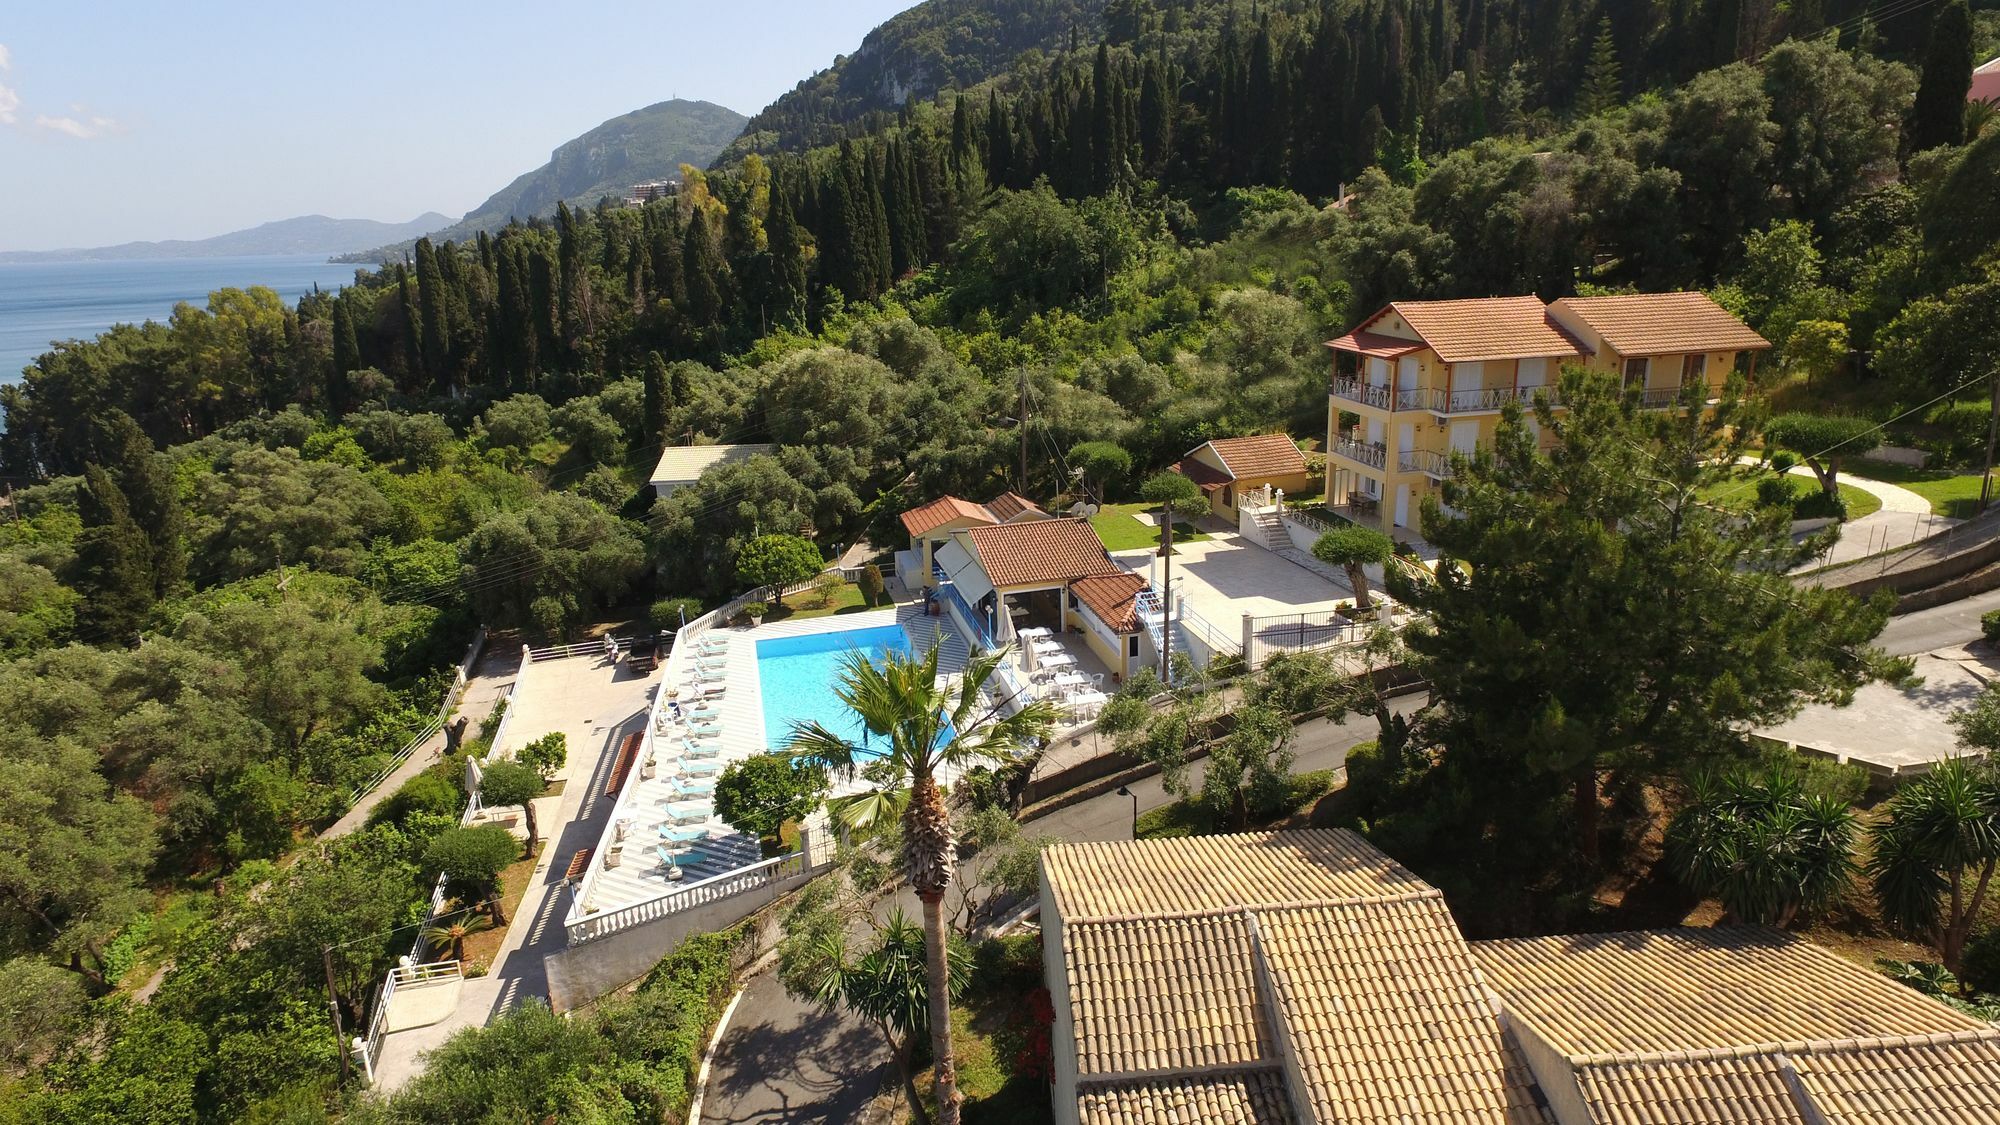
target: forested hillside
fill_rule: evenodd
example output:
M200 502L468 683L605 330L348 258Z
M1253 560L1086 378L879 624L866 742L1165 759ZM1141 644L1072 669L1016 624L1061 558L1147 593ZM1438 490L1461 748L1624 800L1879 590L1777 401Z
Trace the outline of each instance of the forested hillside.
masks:
M222 290L170 319L59 346L1 392L0 469L14 485L0 546L0 940L5 946L0 1122L323 1120L342 1112L319 950L337 944L337 999L351 1021L422 915L432 841L464 800L449 764L367 831L322 849L309 840L425 714L474 622L554 639L668 596L716 602L740 590L736 554L752 535L795 531L832 553L864 536L892 545L896 511L944 490L980 498L1009 485L1049 502L1070 486L1079 443L1113 442L1134 465L1112 494L1211 435L1325 428L1326 340L1387 299L1703 288L1778 344L1759 374L1810 398L1834 377L1878 416L1981 400L2000 337L2000 123L1962 98L1972 58L2000 50L1996 13L1933 0L1876 25L1857 6L1384 0L981 5L935 1L752 123L773 136L645 208L556 205L554 218L414 246L411 260L288 306L267 290ZM498 1100L506 1120L677 1119L688 1079L600 1058L571 1072L564 1103ZM663 443L751 440L779 446L655 503L641 489ZM1013 480L1022 423L1032 452L1027 480ZM170 965L148 1005L124 996Z

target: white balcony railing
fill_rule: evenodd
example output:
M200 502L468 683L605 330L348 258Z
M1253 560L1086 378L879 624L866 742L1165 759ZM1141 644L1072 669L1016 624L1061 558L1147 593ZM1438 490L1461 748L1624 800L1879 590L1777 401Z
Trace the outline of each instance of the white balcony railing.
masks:
M1386 447L1381 444L1366 442L1350 438L1343 438L1335 441L1330 450L1335 454L1379 470L1384 468L1386 460Z
M1428 392L1419 389L1399 390L1391 386L1369 384L1353 378L1337 378L1330 384L1330 394L1334 397L1380 409L1394 411L1423 409Z
M1449 454L1437 451L1421 450L1405 450L1399 454L1398 463L1399 472L1419 471L1441 480L1451 476L1452 470Z

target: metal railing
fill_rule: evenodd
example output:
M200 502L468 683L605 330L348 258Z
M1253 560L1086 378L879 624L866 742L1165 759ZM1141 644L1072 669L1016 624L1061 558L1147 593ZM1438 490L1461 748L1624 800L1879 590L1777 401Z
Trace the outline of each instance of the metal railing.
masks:
M1208 621L1192 608L1183 597L1176 618L1176 623L1184 634L1200 640L1214 653L1220 655L1235 655L1241 652L1240 640L1231 636Z
M576 916L573 908L571 920L565 923L568 943L572 946L607 936L641 924L809 873L808 850L803 849L705 879L674 887L656 896L625 905L614 910Z
M529 658L534 662L538 662L582 656L602 655L608 652L608 641L604 639L564 645L530 649Z
M1383 469L1386 461L1386 445L1366 442L1350 438L1342 438L1335 441L1330 448L1330 452L1376 469Z
M1545 385L1526 387L1503 387L1454 390L1437 389L1426 392L1428 409L1435 413L1448 414L1498 411L1510 402L1532 403L1537 394L1545 395L1553 405L1560 405L1560 395L1557 388Z
M455 670L454 682L446 692L431 722L399 748L384 767L368 779L350 790L344 815L404 764L417 748L441 731L457 705L484 645L486 630L482 626L476 632L466 655Z
M1449 454L1436 451L1419 449L1402 451L1399 455L1398 464L1399 471L1419 471L1439 479L1444 479L1452 476L1452 468Z
M1419 389L1398 390L1392 386L1368 384L1357 379L1344 377L1333 380L1330 386L1330 394L1335 397L1380 409L1394 411L1420 409L1425 407L1426 392Z
M379 998L363 1037L363 1064L368 1076L372 1080L382 1041L387 1033L387 1018L392 997L399 987L431 984L463 979L462 967L456 960L401 966L392 969L386 978Z
M1685 388L1677 386L1648 388L1627 391L1627 394L1636 398L1638 405L1641 409L1666 409L1678 405L1681 401Z

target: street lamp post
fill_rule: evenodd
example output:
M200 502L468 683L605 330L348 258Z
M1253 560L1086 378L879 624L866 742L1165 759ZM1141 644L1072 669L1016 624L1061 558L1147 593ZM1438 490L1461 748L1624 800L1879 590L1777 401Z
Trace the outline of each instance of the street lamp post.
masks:
M1138 837L1139 799L1138 795L1127 786L1121 786L1116 790L1117 795L1129 797L1132 803L1132 838L1137 841Z

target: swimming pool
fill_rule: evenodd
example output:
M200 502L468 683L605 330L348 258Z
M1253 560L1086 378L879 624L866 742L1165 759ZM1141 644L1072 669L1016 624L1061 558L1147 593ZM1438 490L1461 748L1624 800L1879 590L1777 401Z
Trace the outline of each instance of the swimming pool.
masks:
M771 749L784 749L795 723L817 721L854 745L865 745L865 727L833 692L847 652L859 649L878 665L889 654L908 656L916 653L902 625L890 625L760 640L756 642L756 657L767 743ZM879 753L863 752L856 757L876 757Z

